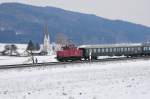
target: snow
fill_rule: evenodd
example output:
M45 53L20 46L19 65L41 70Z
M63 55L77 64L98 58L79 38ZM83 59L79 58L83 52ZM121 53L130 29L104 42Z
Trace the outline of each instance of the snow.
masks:
M38 67L22 68L14 69L0 70L0 99L149 99L150 95L150 59L145 60L141 60L120 61L97 63L72 64L70 65L58 65L55 67ZM3 65L19 64L26 63L30 63L32 62L30 57L0 56L0 66ZM39 63L46 62L57 62L54 55L47 56L35 56L34 59L37 58ZM27 46L26 44L17 44L19 53L23 53ZM6 44L0 44L0 51L3 51ZM98 58L100 59L107 58L107 56L102 56ZM123 57L125 56L120 56Z
M22 64L27 64L32 63L31 57L29 56L23 55L26 54L25 51L27 47L27 44L15 44L17 47L17 52L21 54L21 57L17 56L19 57L15 56L0 56L0 66L3 65L7 65ZM46 56L34 56L34 59L38 58L36 59L38 59L38 63L49 62L57 62L56 57L55 59L56 55L48 55ZM0 43L0 52L4 50L5 45L11 45L7 43ZM24 56L26 57L23 57Z
M15 44L16 45L18 49L16 50L19 52L24 52L26 50L27 46L27 44ZM11 43L4 43L0 43L0 52L4 50L5 45L11 45ZM13 44L15 43L12 43Z
M150 60L133 60L131 61L108 62L100 63L90 63L80 64L76 65L76 64L60 66L61 65L55 66L58 68L52 67L39 67L19 69L0 70L0 99L149 99L150 95Z
M31 57L21 57L7 56L0 56L0 66L3 65L8 65L23 64L27 64L32 63ZM34 59L36 59L37 57L38 63L49 62L57 62L57 61L56 57L55 59L56 55L53 55L49 56L34 56Z

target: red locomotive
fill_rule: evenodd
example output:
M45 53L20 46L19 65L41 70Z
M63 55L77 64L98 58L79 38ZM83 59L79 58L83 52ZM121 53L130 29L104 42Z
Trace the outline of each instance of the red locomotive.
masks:
M71 45L63 47L63 50L61 51L57 51L57 60L60 61L71 61L80 60L83 56L83 51L80 49L79 49L73 45Z

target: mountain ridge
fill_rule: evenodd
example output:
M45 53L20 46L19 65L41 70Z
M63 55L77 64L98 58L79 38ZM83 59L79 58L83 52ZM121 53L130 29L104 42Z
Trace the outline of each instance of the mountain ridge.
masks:
M125 21L119 20L112 20L100 17L93 14L86 14L64 10L60 8L50 7L49 6L43 7L29 5L25 4L15 3L2 3L4 4L0 4L0 42L9 42L22 43L26 43L30 40L32 40L36 42L42 43L43 40L44 28L45 23L48 23L49 32L51 36L51 41L54 42L57 37L58 33L62 33L74 42L78 44L91 44L112 43L124 43L131 42L135 43L140 42L149 41L150 37L150 27Z

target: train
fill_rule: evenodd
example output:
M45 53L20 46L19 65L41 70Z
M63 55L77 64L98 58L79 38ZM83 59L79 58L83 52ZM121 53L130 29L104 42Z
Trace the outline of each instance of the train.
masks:
M100 45L102 44L92 45L82 45L77 47L73 46L68 46L59 51L55 52L57 53L57 60L60 61L69 61L86 60L93 60L98 59L99 56L111 56L109 57L116 56L120 56L131 57L146 56L150 56L150 43L133 43L135 44L131 43L133 44L106 44Z

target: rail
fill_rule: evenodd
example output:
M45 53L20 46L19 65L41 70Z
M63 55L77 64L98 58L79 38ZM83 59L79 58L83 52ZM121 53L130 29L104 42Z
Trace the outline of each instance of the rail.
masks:
M146 56L142 57L135 57L129 58L125 57L121 58L109 58L96 60L87 61L89 60L80 61L66 62L51 62L41 63L27 64L22 64L8 65L0 65L0 69L4 69L19 68L33 67L48 66L52 66L61 65L59 66L63 65L68 64L66 65L73 64L78 64L87 63L91 63L102 62L100 63L104 62L117 61L133 60L136 60L141 59L139 60L143 59L146 60L150 59L150 56Z

